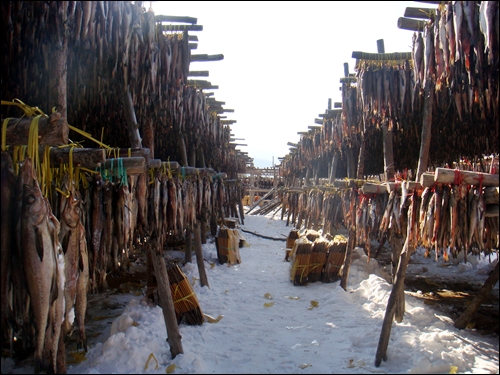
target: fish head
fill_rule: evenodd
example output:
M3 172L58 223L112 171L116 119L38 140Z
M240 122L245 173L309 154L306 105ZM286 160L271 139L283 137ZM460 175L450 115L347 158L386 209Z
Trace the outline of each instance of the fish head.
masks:
M62 215L63 219L67 225L73 228L78 224L80 220L81 206L81 200L77 193L70 193L68 198Z
M46 217L48 213L47 206L44 200L40 189L37 184L35 179L33 187L28 184L23 184L23 212L24 216L28 219L31 224L36 225L40 224L45 217Z

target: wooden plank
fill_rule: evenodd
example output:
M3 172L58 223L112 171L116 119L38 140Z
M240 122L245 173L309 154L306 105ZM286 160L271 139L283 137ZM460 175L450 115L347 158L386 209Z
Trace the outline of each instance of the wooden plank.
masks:
M189 35L188 37L188 41L198 41L198 36L194 35Z
M208 77L209 75L209 71L189 71L188 74L188 76L197 77Z
M420 185L425 188L426 187L432 187L434 184L435 183L434 178L434 172L425 172L421 175L420 180Z
M453 184L459 181L466 184L471 185L478 185L481 183L484 187L488 186L492 186L496 187L499 186L499 175L495 174L484 173L478 172L459 170L450 169L446 168L436 168L434 176L434 181L438 183Z
M182 16L161 15L155 15L155 21L158 22L171 22L188 23L193 25L197 24L197 18Z
M124 168L125 168L128 175L138 175L143 173L147 171L146 162L145 158L141 157L126 157L124 158L120 158ZM102 165L102 169L106 169L110 170L118 167L119 163L119 159L111 158L112 159L106 159L106 161L100 165Z
M400 17L397 22L397 26L400 30L401 29L419 32L423 32L426 22L424 21L408 18Z
M201 25L164 25L162 24L158 27L160 27L162 31L175 31L179 32L190 31L203 31L203 26Z
M194 50L197 49L197 43L188 43L188 46L190 50Z
M403 52L385 53L381 54L377 53L369 53L358 51L353 51L352 58L366 60L375 60L379 61L394 60L407 60L405 59L411 60L412 56L411 52Z
M342 108L342 102L334 102L334 108Z
M190 61L192 62L211 61L220 61L224 59L224 55L222 54L209 55L207 54L193 54L192 56L191 54Z
M316 119L314 120L315 124L317 124L322 125L323 123L323 119Z
M430 17L434 17L436 13L436 9L419 7L418 8L412 7L407 7L405 10L404 17L412 18L425 19L433 19Z
M484 191L484 195L485 203L488 204L498 204L499 202L499 187L486 187Z
M353 83L357 82L357 78L353 77L342 77L339 82L342 83Z
M249 214L254 208L258 206L258 204L272 194L276 189L274 186L267 194L266 194L262 197L256 202L250 208L245 214Z

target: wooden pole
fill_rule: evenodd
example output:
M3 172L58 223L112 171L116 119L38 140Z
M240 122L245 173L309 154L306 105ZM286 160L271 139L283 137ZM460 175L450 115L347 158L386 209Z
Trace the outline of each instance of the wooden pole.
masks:
M173 301L170 289L170 284L166 268L165 261L162 254L162 246L158 242L156 238L152 238L146 243L147 251L150 252L153 261L154 271L156 276L157 282L160 308L162 308L168 336L166 340L170 347L170 351L173 359L179 354L183 353L182 344Z
M491 187L499 187L499 175L479 172L460 170L457 171L452 169L446 168L436 168L434 175L434 182L437 183L452 184L456 183L457 178L462 183L469 185L479 185Z
M415 181L419 181L421 175L426 171L428 163L429 156L429 152L431 137L432 114L434 101L434 85L430 79L428 79L425 86L424 91L424 102L423 119L420 150L419 158L416 176Z
M122 100L124 105L129 137L130 141L131 148L142 148L142 140L139 133L137 119L136 121L136 116L134 108L131 93L127 87L122 93Z
M455 321L454 326L459 329L464 329L467 325L483 301L489 294L498 281L499 279L499 266L500 262L497 262L495 268L491 273L472 301L465 310L459 318Z
M189 225L186 229L185 238L185 258L184 263L192 262L192 229Z
M194 246L200 278L201 286L205 286L209 287L209 285L204 264L201 241L200 224L198 221L195 221L193 228L194 236Z
M418 20L410 18L400 17L397 22L397 27L400 29L408 30L418 32L423 32L425 27L426 22L421 20Z
M347 292L347 285L349 272L350 268L352 251L354 249L355 241L355 236L356 232L355 227L351 224L349 231L348 238L348 242L344 261L342 271L342 275L340 285Z

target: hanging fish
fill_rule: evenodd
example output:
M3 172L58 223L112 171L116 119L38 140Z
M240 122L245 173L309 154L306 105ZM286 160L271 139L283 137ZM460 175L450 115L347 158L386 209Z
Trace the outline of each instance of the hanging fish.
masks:
M91 251L91 257L92 261L90 265L90 269L91 289L92 293L97 293L98 289L97 270L99 258L100 260L101 242L104 225L103 219L104 215L103 206L102 188L103 182L100 174L97 174L92 185L92 209L91 230L92 234Z
M32 160L26 159L22 168L31 178L31 183L23 185L23 199L21 219L21 243L24 274L30 299L30 307L33 313L35 329L35 346L34 361L35 373L40 373L43 369L55 373L55 368L45 368L43 354L47 324L51 305L57 298L58 291L57 280L57 263L55 255L61 245L54 242L53 230L49 224L49 204L43 196L35 176Z
M455 52L455 62L459 60L461 56L462 48L461 44L462 40L462 32L463 10L462 1L453 1L453 18L454 28L456 36L455 41L456 41Z

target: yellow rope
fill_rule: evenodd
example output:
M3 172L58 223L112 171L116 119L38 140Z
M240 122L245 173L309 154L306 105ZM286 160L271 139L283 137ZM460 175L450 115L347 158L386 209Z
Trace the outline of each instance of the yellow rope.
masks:
M70 129L91 140L98 144L102 147L109 150L111 149L111 147L97 140L91 136L91 134L77 128L73 126L68 124L69 129Z
M9 122L11 118L7 118L3 121L2 130L1 150L4 151L6 150L6 133L8 122Z

